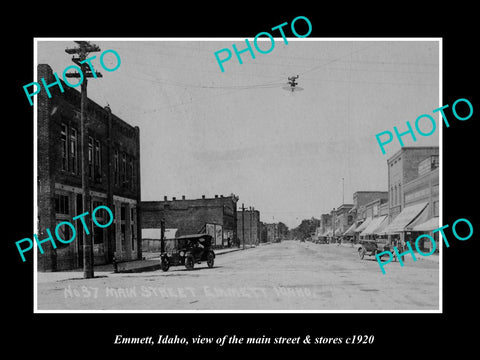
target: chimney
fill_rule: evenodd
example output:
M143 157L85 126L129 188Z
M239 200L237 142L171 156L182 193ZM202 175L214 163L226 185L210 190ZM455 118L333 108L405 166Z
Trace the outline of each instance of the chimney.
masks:
M205 199L205 195L202 195L202 199Z
M172 201L175 201L176 199L176 197L172 197Z
M218 198L218 195L215 195L215 198Z
M164 196L164 201L167 201L167 196Z
M185 200L185 195L182 195L182 200Z

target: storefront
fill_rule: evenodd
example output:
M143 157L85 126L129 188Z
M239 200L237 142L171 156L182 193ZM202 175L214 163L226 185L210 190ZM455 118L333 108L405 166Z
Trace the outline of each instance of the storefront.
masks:
M411 227L408 226L423 214L428 204L429 203L425 202L405 207L393 220L390 224L385 227L384 232L389 235L390 243L396 243L397 238L403 246L407 241L415 241L414 234Z
M375 239L376 237L375 231L377 230L382 223L387 217L386 215L382 215L384 216L380 216L373 218L363 231L359 234L360 238L365 239Z

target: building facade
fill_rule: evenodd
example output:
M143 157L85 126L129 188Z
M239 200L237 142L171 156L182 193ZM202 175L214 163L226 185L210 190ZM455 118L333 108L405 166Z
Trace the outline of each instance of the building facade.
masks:
M415 240L411 225L424 217L429 217L438 212L439 203L438 198L438 192L439 180L438 171L439 147L403 147L396 153L392 157L387 160L388 170L389 201L388 224L385 230L394 244L397 241L404 245L406 241Z
M427 234L431 236L435 239L437 252L438 248L439 232L432 232L439 227L439 218L440 214L439 201L439 160L437 155L431 155L423 161L419 163L418 170L418 177L412 180L404 185L404 199L405 207L410 207L419 204L427 204L424 210L418 218L407 227L405 236L407 241L414 242L417 237L422 234ZM424 238L417 244L422 251L429 252L434 244Z
M160 229L162 219L164 219L166 228L177 229L176 236L179 236L202 233L208 233L214 237L214 247L224 247L237 242L237 208L238 197L232 194L229 196L217 195L213 198L207 198L203 196L199 199L186 199L184 195L180 200L174 197L170 200L165 196L163 201L142 201L140 206L142 214L141 221L141 229Z
M278 223L264 223L263 226L266 236L265 242L273 243L276 242L280 242L281 240L278 230Z
M347 229L350 228L354 220L354 216L350 212L354 205L352 204L342 204L337 209L333 209L331 213L334 233L334 237L342 236Z
M404 194L404 188L405 184L418 177L419 173L419 164L426 159L431 157L432 155L438 157L439 153L439 146L434 147L403 147L387 160L388 172L389 206L389 216L392 221L405 207Z
M261 232L260 211L250 208L243 211L241 209L237 209L237 235L240 245L244 244L253 245L259 245L261 238Z
M80 109L81 92L62 83L64 90L63 94L57 87L50 88L51 98L44 91L37 94L38 108L37 116L38 222L38 239L48 238L47 229L53 230L59 222L68 221L75 226L76 239L69 244L57 243L56 249L49 243L43 243L44 254L38 253L38 270L43 271L69 270L83 266L83 243L86 235L92 237L94 264L110 263L114 256L121 261L141 258L141 250L140 213L138 207L140 200L140 141L139 128L130 125L112 113L109 108L104 108L87 98L86 111L86 152L85 177L88 185L87 200L87 209L83 209L83 190L81 172L82 157L81 146ZM88 211L90 215L98 205L108 206L114 215L114 223L106 228L93 227L91 219L85 218L90 234L86 234L81 223L72 219L76 216ZM51 67L41 63L38 67L38 78L44 78L49 85L55 81ZM58 229L64 239L71 239L70 228L63 226Z

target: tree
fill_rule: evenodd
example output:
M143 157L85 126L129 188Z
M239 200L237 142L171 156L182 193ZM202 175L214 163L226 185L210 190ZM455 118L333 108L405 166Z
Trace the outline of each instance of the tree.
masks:
M279 222L277 226L278 230L278 234L281 239L287 238L289 233L289 230L287 225L282 222Z
M320 220L313 217L310 219L305 219L301 221L300 225L293 229L292 230L292 235L296 238L305 239L311 236L311 234L315 233L316 228L320 225Z

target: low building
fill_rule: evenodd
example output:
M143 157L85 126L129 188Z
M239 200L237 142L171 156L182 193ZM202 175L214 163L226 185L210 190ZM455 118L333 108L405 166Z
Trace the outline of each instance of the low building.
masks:
M229 196L217 195L213 198L207 198L204 196L198 199L186 199L184 195L180 200L174 197L170 200L165 196L163 201L141 201L141 208L142 216L141 229L160 229L162 218L165 222L165 228L177 229L176 236L180 236L201 233L207 233L214 237L214 247L226 247L237 242L237 202L239 198L232 194Z
M361 232L365 231L367 226L373 217L378 216L380 209L383 205L383 212L386 208L386 204L388 203L388 191L356 191L353 195L353 207L348 213L353 216L353 221L351 226L344 232L344 236L350 241L355 243L359 241Z
M274 243L275 242L280 242L281 240L278 231L278 224L276 223L264 223L264 227L266 234L266 242Z
M343 237L343 235L352 225L354 220L354 216L350 212L354 205L352 204L342 204L337 208L332 210L331 215L332 216L333 232L332 236L334 239L339 237Z

